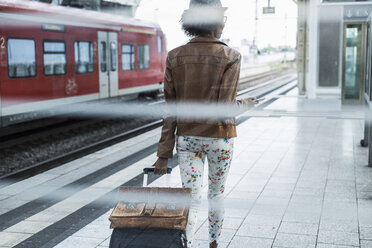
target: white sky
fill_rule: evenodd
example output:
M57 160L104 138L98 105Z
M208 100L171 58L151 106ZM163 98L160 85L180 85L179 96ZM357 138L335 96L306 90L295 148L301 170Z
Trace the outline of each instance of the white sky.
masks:
M270 44L275 47L279 46L288 45L292 47L296 47L297 17L297 5L291 0L272 0L270 5L276 9L276 14L272 15L262 15L262 8L268 5L268 0L258 0L258 17L257 44L260 49ZM167 41L168 51L187 42L188 38L183 34L179 21L183 11L188 8L189 0L142 0L136 14L137 18L158 22L161 26L167 37ZM228 18L222 38L225 39L230 39L230 46L240 46L241 40L246 39L252 42L255 32L255 0L222 0L223 6L228 7L226 14Z

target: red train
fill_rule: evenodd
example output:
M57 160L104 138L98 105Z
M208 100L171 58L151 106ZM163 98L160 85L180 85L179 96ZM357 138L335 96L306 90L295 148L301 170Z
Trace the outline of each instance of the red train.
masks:
M166 52L165 37L159 26L155 24L119 16L72 8L47 4L25 0L0 0L0 110L1 126L5 126L44 116L49 110L63 105L81 102L120 97L154 91L161 89L165 67Z

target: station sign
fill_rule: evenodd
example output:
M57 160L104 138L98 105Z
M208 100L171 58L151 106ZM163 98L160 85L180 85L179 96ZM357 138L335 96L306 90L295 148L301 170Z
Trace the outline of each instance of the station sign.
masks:
M264 7L263 10L263 14L275 14L275 7Z

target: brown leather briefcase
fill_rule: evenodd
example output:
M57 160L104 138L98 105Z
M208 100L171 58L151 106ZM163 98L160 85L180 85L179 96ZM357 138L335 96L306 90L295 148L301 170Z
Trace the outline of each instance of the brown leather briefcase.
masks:
M171 188L149 187L120 187L118 192L119 198L119 202L114 209L109 218L111 222L111 228L160 228L181 230L185 230L188 218L189 209L189 205L191 198L191 189L187 188Z

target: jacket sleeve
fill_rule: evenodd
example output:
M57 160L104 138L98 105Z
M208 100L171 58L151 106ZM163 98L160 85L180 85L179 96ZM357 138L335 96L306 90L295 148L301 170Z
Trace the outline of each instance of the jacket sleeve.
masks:
M157 156L163 158L173 158L173 150L175 143L176 118L176 113L171 110L175 111L176 95L169 58L167 58L166 69L164 79L164 95L166 103L165 112L163 119L163 125L161 133L161 137L159 141L158 146Z
M227 103L228 99L233 99L232 106L235 110L233 115L236 115L240 113L245 111L255 105L246 99L236 100L240 75L241 59L240 53L235 59L230 62L224 72L222 79L220 93L219 102L226 104L231 104L231 100Z

